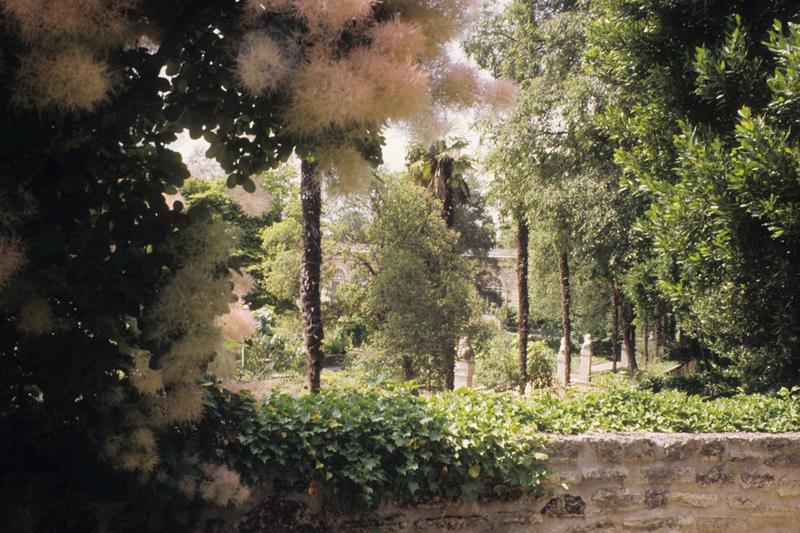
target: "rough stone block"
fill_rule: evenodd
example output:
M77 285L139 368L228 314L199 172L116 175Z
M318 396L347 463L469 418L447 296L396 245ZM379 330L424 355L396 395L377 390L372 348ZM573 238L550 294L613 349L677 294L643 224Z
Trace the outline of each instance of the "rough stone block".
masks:
M741 473L741 485L743 488L754 489L772 487L774 484L774 477L771 473L761 470L748 470Z
M785 453L772 456L764 460L764 464L771 467L800 467L800 453Z
M757 448L761 448L769 452L773 452L787 448L793 444L798 444L790 438L776 435L768 435L759 439L753 443L753 447Z
M726 447L722 439L714 439L708 441L704 443L700 450L700 455L707 457L717 457L722 455L725 451Z
M678 519L675 517L653 517L651 518L639 518L623 520L622 524L625 530L644 531L652 531L675 528L678 524Z
M541 521L541 515L532 511L500 511L495 514L496 519L500 524L509 525L517 524L522 525L530 524L537 518Z
M756 455L745 453L732 453L727 457L728 461L732 463L751 464L755 464L759 462L760 458Z
M485 530L488 525L487 519L479 515L472 515L470 516L447 516L435 518L426 518L418 520L414 524L417 530L423 531L450 530L466 530L470 531Z
M551 475L550 479L557 485L564 483L571 485L577 482L581 479L577 472L571 471L560 471L562 472L557 472Z
M777 490L779 496L784 497L789 497L800 496L800 478L789 478L787 477L780 480Z
M645 437L634 437L615 440L602 439L595 442L595 451L600 459L613 463L621 461L631 461L652 458L656 455L657 445L651 438Z
M743 494L732 494L727 497L727 504L731 509L751 511L758 511L764 509L764 503L758 498Z
M622 443L617 441L603 439L596 442L594 444L595 451L598 457L602 460L613 464L620 461L623 458L624 454Z
M701 517L696 520L695 525L696 531L704 533L719 533L723 532L727 533L747 531L748 526L747 522L736 518L721 516L716 516L712 517Z
M643 467L639 470L642 476L647 482L653 483L676 482L690 482L694 481L695 475L694 469L687 467L677 467L671 466L658 465Z
M645 493L645 497L644 501L646 509L653 509L662 508L666 506L668 502L668 495L667 491L658 489L648 489Z
M684 460L696 453L700 445L697 439L692 439L690 440L674 441L666 443L664 446L664 455L667 460Z
M641 499L641 495L622 489L601 489L594 494L591 498L591 502L601 511L612 511L616 512L630 510L635 508Z
M608 531L614 532L618 530L617 524L611 520L605 520L603 521L598 521L587 524L581 524L573 526L567 529L567 533L590 533Z
M638 460L643 459L650 459L655 457L658 447L656 443L653 439L645 437L638 437L630 440L624 447L625 453L625 458Z
M397 533L405 530L407 526L406 522L399 519L386 518L382 520L372 520L368 519L360 520L349 520L341 522L336 529L357 533L370 533L378 531L381 533Z
M582 517L585 511L586 505L581 497L565 494L551 499L542 509L541 513L547 516L562 518L567 517Z
M550 461L559 461L568 462L575 461L578 457L582 448L581 442L574 440L568 440L554 439L546 443L546 452Z
M583 469L582 478L585 481L597 481L617 483L622 483L628 476L627 470L623 468L604 467L600 468L593 468Z
M701 473L697 473L696 478L696 482L701 485L722 484L728 484L732 483L735 477L733 473L723 464L718 464Z
M669 493L669 500L671 504L673 502L695 508L708 508L718 503L719 499L718 495L714 494L692 493Z

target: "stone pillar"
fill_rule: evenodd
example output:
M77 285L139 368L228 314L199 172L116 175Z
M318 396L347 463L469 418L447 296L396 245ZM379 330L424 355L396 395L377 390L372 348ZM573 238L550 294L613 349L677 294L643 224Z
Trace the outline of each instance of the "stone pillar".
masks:
M584 341L581 348L580 355L579 380L589 384L591 377L592 353L592 335L587 333L584 337Z
M567 381L566 370L566 338L562 336L559 351L557 357L557 364L556 375L558 380L562 385L566 385Z
M468 337L464 337L459 340L458 358L455 363L454 378L454 388L465 387L472 387L475 367L474 357L474 353L470 346Z

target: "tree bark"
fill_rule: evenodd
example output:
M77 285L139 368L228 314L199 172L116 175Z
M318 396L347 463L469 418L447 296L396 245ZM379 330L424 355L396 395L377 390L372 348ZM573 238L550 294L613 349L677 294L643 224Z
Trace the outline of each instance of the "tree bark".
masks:
M452 229L454 225L454 192L450 181L452 177L453 169L453 162L450 158L446 158L438 163L437 172L441 173L440 178L443 184L443 194L442 198L443 204L443 218L446 224L447 228Z
M564 381L565 385L570 385L571 361L571 345L570 300L570 289L568 257L566 251L560 250L558 254L559 258L559 268L561 287L562 332L562 337L566 339L565 354L565 374Z
M658 360L659 356L659 351L660 335L662 318L661 311L661 302L656 302L654 310L654 352L654 359Z
M454 345L448 347L445 352L445 367L446 365L445 384L446 390L454 390L454 380L456 356L456 347Z
M646 314L643 318L643 363L646 368L650 360L649 359L648 333L648 322Z
M404 355L402 358L402 362L404 374L404 379L409 382L415 378L415 373L413 368L413 364L412 360L410 356Z
M322 257L320 224L321 208L321 186L316 164L304 160L301 164L301 176L300 191L302 214L301 224L302 228L301 237L302 248L300 282L300 302L304 331L304 342L307 354L306 371L310 393L318 393L320 388L320 380L324 357L322 349L323 327L321 312L320 278Z
M619 316L618 312L619 306L619 290L615 279L610 279L611 311L611 338L612 360L612 372L617 373L617 363L620 357L619 336Z
M525 387L528 381L527 364L527 351L529 310L528 291L528 244L529 230L526 217L523 215L518 217L517 222L517 270L518 292L518 367L521 378L520 393L524 393Z
M635 331L633 323L633 306L624 298L622 298L622 331L623 343L628 354L628 371L631 375L637 368L637 364L635 350Z

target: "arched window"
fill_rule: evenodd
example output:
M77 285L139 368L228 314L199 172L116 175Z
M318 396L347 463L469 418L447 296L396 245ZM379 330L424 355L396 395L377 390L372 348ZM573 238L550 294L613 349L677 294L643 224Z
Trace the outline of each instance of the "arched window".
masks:
M495 306L499 307L505 305L504 291L504 287L500 278L494 274L485 273L482 277L482 291L486 304L490 306Z
M341 269L337 268L334 274L330 283L330 291L331 293L335 292L336 288L340 285L346 281L346 277L345 272Z

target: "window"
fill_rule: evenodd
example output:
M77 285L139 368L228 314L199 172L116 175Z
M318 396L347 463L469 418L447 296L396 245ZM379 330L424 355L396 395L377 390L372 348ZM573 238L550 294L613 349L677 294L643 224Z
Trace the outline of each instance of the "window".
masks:
M505 305L504 292L504 288L502 282L499 277L489 273L483 275L482 291L486 304L490 306L495 306L499 307Z
M337 268L330 283L330 291L331 293L335 292L336 288L340 285L346 281L346 276L343 270Z

